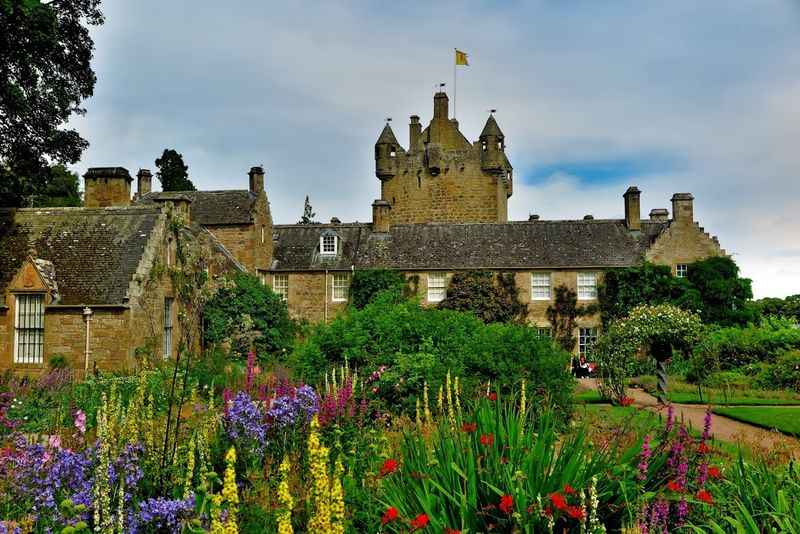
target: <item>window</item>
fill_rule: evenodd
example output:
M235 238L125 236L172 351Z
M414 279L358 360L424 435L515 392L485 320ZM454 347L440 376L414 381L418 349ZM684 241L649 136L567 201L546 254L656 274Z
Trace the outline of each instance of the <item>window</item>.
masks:
M577 277L578 295L578 300L591 300L597 298L597 273L589 272L587 273L578 273Z
M172 353L173 337L173 315L172 311L173 307L173 298L167 296L164 301L164 321L163 344L163 357L165 360L171 357Z
M550 300L551 296L551 273L532 273L531 277L532 297L533 300Z
M597 340L597 328L579 328L579 354L582 356L586 356L590 355L591 351Z
M337 240L335 234L323 234L320 239L320 250L321 254L326 255L335 255L337 252Z
M537 327L536 329L538 337L543 338L550 338L552 335L551 328L549 327Z
M427 302L441 302L446 296L446 273L440 272L436 272L432 273L428 273L427 278L428 283L427 298Z
M335 302L342 302L348 299L350 280L348 273L333 273L332 290L332 300Z
M288 300L288 289L289 283L288 278L288 274L275 274L273 277L273 290L276 294L280 295L283 300L286 301Z
M389 156L393 158L396 157L396 147L392 146L391 146L389 154Z
M676 267L676 276L679 278L684 278L687 276L688 268L688 264L677 264Z
M14 362L24 364L43 364L44 315L44 296L40 294L21 294L16 296L15 331Z
M265 226L262 225L261 228L261 236L260 234L261 240L261 244L264 244L265 242Z

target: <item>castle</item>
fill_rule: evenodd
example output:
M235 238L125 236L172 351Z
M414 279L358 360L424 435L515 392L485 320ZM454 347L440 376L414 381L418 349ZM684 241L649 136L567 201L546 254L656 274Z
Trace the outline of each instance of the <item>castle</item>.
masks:
M175 244L167 226L170 214L180 214L186 223L185 238L205 251L211 276L233 271L251 271L285 299L291 315L314 322L327 321L347 308L352 271L367 268L391 268L419 281L414 287L424 305L435 305L445 298L449 279L455 272L476 269L514 274L521 300L528 305L528 322L544 336L550 333L546 311L553 301L555 288L563 285L575 291L580 303L594 303L605 270L650 262L670 266L675 276L685 276L688 263L726 252L694 219L693 196L687 192L672 195L672 217L667 209L653 209L645 220L641 218L640 190L632 185L623 193L623 217L618 219L544 220L532 215L528 221L507 221L507 202L513 191L512 167L505 153L505 136L491 114L476 142L470 142L448 115L448 96L441 91L434 96L433 118L424 130L417 115L410 116L408 149L402 147L387 122L375 145L375 173L380 183L380 198L373 201L371 223L273 224L261 166L250 168L248 189L219 191L151 192L152 173L142 168L137 174L137 193L131 198L132 177L124 167L91 168L85 175L85 207L0 210L0 358L0 369L31 372L44 368L50 355L61 354L75 368L129 366L143 346L165 358L174 357L178 311L172 282L147 283L162 266L174 262ZM596 339L601 318L597 315L578 317L575 333L578 353L584 353Z

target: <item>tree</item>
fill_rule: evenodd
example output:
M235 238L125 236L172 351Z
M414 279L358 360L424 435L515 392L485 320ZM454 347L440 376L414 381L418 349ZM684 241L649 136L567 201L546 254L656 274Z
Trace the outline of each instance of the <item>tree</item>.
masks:
M173 149L165 149L160 157L155 160L155 164L158 168L157 177L161 183L163 191L195 191L196 189L193 183L188 179L188 166L184 164L182 155Z
M96 80L90 62L94 45L87 27L103 24L103 16L99 8L100 0L59 0L45 3L35 0L1 0L0 5L0 206L30 206L30 198L45 189L52 177L48 163L76 163L89 143L74 130L61 128L73 114L84 114L81 102L92 95Z
M351 302L355 308L360 309L375 300L378 294L384 292L391 292L396 300L399 301L406 295L408 285L405 277L401 272L385 269L362 269L354 272L350 287Z
M313 219L316 217L316 213L314 212L309 200L308 194L305 198L304 209L301 219L297 224L319 224Z
M69 171L64 165L59 164L49 167L50 178L46 186L42 189L40 193L32 198L32 207L76 207L82 205L82 200L79 188L79 179L78 175Z
M470 271L454 274L451 279L445 299L439 304L439 308L472 312L485 323L504 322L523 322L527 314L527 305L520 302L517 288L513 273L501 273L495 277L494 273L487 271Z
M777 316L786 318L794 321L800 324L800 294L788 296L784 299L772 297L766 297L755 302L760 313L764 316Z
M758 320L758 311L751 301L752 295L751 279L739 278L739 268L733 260L727 257L712 257L688 265L687 280L695 293L687 296L683 308L698 311L704 322L727 326L745 325Z

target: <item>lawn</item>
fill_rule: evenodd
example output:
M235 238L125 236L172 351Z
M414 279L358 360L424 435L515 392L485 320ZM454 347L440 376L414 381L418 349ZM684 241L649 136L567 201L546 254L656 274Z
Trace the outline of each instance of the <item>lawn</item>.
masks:
M746 405L751 406L800 405L800 396L791 392L776 390L744 389L734 388L725 389L701 387L686 382L677 376L670 376L668 386L668 399L672 402L682 404ZM632 379L631 384L637 384L650 393L655 395L656 389L656 381L654 376L643 376Z
M713 409L713 413L768 429L775 429L786 434L797 436L800 435L800 407L787 407L765 406L758 407L748 406L740 407L722 407Z

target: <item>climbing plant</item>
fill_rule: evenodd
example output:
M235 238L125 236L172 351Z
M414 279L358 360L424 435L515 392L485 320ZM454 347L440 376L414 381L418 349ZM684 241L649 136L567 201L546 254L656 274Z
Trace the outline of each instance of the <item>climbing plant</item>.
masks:
M666 379L665 364L675 350L686 352L699 340L702 328L702 324L699 316L669 304L639 306L632 310L628 317L614 322L596 344L594 353L599 367L600 391L603 396L613 401L621 401L624 396L626 378L632 375L632 371L636 366L638 357L654 357L658 365L659 397L663 403L666 393Z
M523 323L527 316L527 304L520 301L518 288L513 273L500 273L496 275L489 271L469 271L454 273L447 289L446 298L439 304L439 308L461 311L470 311L485 323L506 322Z
M402 298L408 296L408 285L405 277L401 272L385 269L361 269L354 272L350 287L350 295L353 306L359 310L374 300L379 293L386 291L390 291L398 301Z
M595 314L598 309L596 305L578 306L576 292L561 284L554 289L554 302L546 311L552 330L553 339L565 350L569 353L573 352L577 341L574 335L578 317Z

